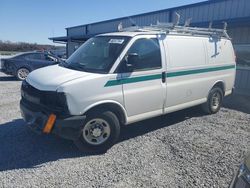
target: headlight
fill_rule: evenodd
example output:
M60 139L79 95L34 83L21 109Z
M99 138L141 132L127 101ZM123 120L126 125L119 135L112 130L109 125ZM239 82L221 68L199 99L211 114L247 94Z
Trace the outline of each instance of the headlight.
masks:
M41 104L52 107L57 108L65 108L67 106L66 101L66 97L64 93L60 92L54 92L46 91L48 92L44 92L41 98Z

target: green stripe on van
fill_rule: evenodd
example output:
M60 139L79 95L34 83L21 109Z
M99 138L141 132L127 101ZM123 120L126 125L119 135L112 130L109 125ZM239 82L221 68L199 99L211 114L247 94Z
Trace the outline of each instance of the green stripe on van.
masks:
M190 70L185 71L171 72L167 73L167 77L174 77L187 75L194 74L198 74L202 73L211 72L223 70L231 69L235 68L235 65L230 65L228 66L218 67L206 68L202 69Z
M154 74L156 75L141 76L128 78L117 80L111 80L106 83L104 87L106 87L118 85L132 83L146 81L150 80L161 79L161 74Z
M171 77L183 76L193 74L197 74L211 72L225 70L230 69L234 69L235 67L235 65L231 65L227 66L215 67L199 69L183 71L171 72L166 73L166 77L170 78ZM159 79L161 79L162 74L156 74L154 75L142 76L126 78L125 79L111 80L106 83L104 87L116 86L117 85L133 83L152 80Z

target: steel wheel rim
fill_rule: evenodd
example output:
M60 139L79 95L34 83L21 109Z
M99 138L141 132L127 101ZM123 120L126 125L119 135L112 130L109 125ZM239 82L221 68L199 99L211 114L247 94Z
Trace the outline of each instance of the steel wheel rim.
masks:
M103 119L97 118L96 118L87 122L82 131L82 135L85 141L90 144L93 145L99 145L105 142L110 136L111 131L109 123Z
M221 96L220 96L219 92L215 92L212 97L211 102L211 106L213 110L217 110L219 108L221 100Z
M29 72L30 71L24 68L22 68L18 70L18 77L23 80L26 79L27 75L28 77Z

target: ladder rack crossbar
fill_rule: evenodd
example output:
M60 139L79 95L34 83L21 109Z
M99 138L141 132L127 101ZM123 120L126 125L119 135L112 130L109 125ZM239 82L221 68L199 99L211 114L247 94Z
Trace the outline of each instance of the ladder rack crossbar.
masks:
M167 33L173 32L178 33L196 35L205 35L223 37L230 39L230 38L227 33L226 29L207 28L181 26L177 26L172 23L157 23L156 25L146 26L134 26L121 29L121 31L128 31L146 32L153 31Z

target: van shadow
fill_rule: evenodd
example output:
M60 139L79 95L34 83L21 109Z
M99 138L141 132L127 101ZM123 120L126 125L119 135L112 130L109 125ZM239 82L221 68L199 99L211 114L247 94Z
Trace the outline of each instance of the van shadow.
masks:
M225 98L224 102L223 107L230 109L239 111L245 113L250 114L250 96L243 95L237 94L235 94L235 93Z
M34 133L26 126L24 121L20 119L17 119L10 122L0 125L0 171L25 168L36 168L45 163L62 159L69 158L82 157L86 157L87 155L79 151L75 146L72 141L62 139L57 137L53 135L38 135ZM173 125L195 116L201 116L205 114L200 113L200 110L196 108L192 108L190 109L184 110L164 116L154 118L137 123L123 128L121 133L120 142L136 137L161 128Z

